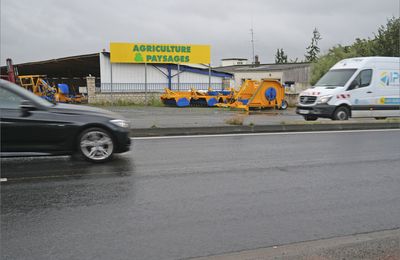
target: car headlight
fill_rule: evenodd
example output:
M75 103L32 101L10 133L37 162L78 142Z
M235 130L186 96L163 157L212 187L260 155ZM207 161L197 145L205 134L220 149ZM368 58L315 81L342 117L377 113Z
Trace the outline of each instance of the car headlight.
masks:
M110 120L111 123L117 126L124 128L129 128L129 122L125 120L121 119L113 119L115 120Z
M328 103L333 96L332 95L328 95L326 96L322 96L318 98L317 103L319 104L323 104Z

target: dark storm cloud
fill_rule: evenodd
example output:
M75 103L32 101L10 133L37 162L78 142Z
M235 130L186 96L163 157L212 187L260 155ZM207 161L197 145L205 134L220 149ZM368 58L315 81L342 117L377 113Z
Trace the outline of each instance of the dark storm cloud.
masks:
M254 27L256 52L260 57L262 62L273 62L274 54L277 48L284 48L289 57L303 59L305 49L310 42L313 28L317 27L322 35L321 48L326 51L330 47L336 44L350 44L356 37L364 38L373 36L379 26L386 23L387 18L399 15L399 0L363 0L358 1L338 0L334 1L312 0L276 0L272 1L258 0L243 1L231 0L169 0L153 0L141 1L119 0L110 1L78 0L59 1L53 0L17 0L19 1L3 0L1 4L1 63L4 64L5 57L11 57L16 62L26 62L101 51L103 47L107 49L110 41L178 43L212 44L212 54L214 66L218 64L221 58L232 57L251 57L250 33L251 23Z

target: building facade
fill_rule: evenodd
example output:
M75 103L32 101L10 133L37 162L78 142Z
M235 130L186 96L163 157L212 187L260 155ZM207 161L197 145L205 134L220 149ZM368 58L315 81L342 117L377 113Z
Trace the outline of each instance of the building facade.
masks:
M286 86L287 86L286 91L288 93L295 94L299 93L310 86L309 82L310 74L310 63L290 63L286 64L262 64L257 66L251 65L242 65L228 66L215 68L216 70L225 72L233 74L234 80L234 85L236 89L240 88L241 84L247 79L256 80L277 80Z
M206 90L210 87L217 90L227 88L233 85L233 75L227 72L218 72L204 66L195 66L172 64L154 64L132 63L110 63L110 56L108 52L102 52L100 55L100 92L163 92L165 88L178 91L185 91L194 88L201 90Z

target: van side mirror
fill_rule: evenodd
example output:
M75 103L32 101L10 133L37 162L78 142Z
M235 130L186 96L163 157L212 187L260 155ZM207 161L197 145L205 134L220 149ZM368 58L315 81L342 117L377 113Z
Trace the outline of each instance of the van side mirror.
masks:
M355 89L359 87L359 84L357 80L353 80L349 87L348 86L348 90L351 90Z
M22 114L22 116L27 116L31 113L30 112L37 109L36 107L31 101L27 100L22 100L20 105L20 109Z

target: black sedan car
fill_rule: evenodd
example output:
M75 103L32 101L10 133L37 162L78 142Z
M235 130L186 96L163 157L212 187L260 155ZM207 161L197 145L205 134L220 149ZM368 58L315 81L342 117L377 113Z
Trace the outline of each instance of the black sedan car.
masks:
M48 155L67 155L78 154L87 160L94 162L103 162L110 159L114 153L121 153L130 150L129 123L120 116L111 112L93 107L65 104L54 104L39 97L19 86L4 80L0 80L0 109L1 131L1 156Z

